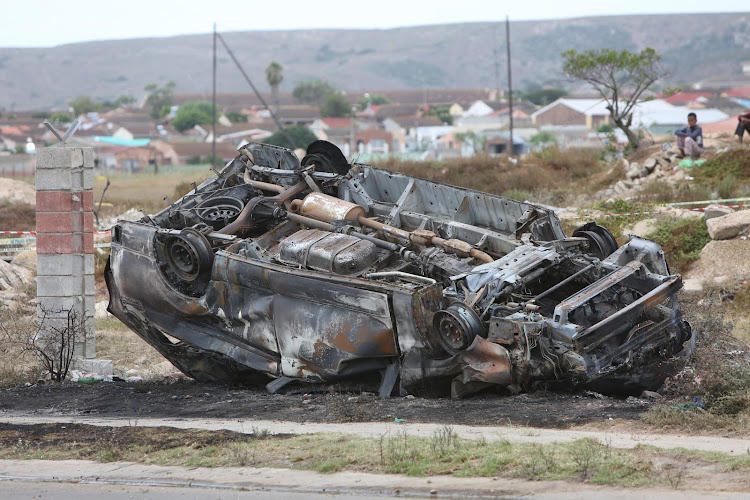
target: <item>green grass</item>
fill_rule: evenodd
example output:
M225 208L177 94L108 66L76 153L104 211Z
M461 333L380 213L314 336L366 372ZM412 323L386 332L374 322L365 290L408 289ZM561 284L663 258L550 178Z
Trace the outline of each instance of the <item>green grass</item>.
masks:
M702 217L686 217L682 218L662 218L657 220L654 231L644 236L661 245L668 263L672 272L684 272L690 264L698 259L703 248L711 239L708 233L705 221Z
M150 464L201 467L247 466L288 468L330 473L344 470L417 476L447 475L459 477L506 477L540 481L555 480L584 481L602 485L635 486L674 486L674 479L665 469L656 467L653 462L668 463L672 468L689 459L693 467L717 463L732 471L750 469L750 455L731 457L717 453L705 453L682 450L666 451L645 447L633 449L616 449L592 439L582 439L574 442L545 444L511 443L506 440L474 441L458 438L449 427L436 431L431 438L418 438L401 431L374 439L347 435L307 435L261 438L253 434L139 427L101 428L72 424L65 430L50 425L41 438L27 439L19 429L0 429L0 459L88 459L102 462L127 461Z

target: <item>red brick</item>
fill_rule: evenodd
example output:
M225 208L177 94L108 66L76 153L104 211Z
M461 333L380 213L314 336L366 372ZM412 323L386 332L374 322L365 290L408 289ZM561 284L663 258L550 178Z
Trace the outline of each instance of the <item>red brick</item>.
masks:
M86 192L79 193L79 197L83 199L83 211L93 211L93 191L84 191Z
M83 219L84 225L83 230L87 232L93 232L94 230L94 216L93 212L83 212Z
M72 227L71 212L39 212L36 217L36 229L37 233L68 233L72 232Z
M73 245L73 234L38 234L36 239L37 251L38 254L68 254L72 253Z
M93 233L77 233L73 235L72 244L72 249L71 253L94 253L93 238Z
M70 212L72 208L72 196L70 192L66 191L36 191L36 212Z

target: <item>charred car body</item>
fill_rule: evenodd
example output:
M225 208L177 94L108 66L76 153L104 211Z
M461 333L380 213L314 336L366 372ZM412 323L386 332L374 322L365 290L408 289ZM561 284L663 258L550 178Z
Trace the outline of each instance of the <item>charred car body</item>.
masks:
M670 273L659 245L636 237L619 248L609 231L593 223L586 224L567 237L555 213L542 207L359 164L349 165L335 145L319 140L311 145L301 163L290 150L263 144L248 143L221 172L157 214L135 222L120 221L113 229L111 257L105 272L110 295L110 311L191 378L264 385L274 392L290 381L327 382L376 378L381 395L443 389L458 397L491 386L522 390L537 381L563 381L615 391L632 391L656 387L684 363L695 341L675 299L682 279Z

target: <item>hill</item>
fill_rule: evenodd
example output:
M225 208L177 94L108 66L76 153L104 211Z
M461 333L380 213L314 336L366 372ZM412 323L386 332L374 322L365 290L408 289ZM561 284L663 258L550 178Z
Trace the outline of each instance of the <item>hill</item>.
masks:
M368 30L304 30L236 32L222 34L259 89L267 90L264 69L274 59L285 68L281 91L290 91L300 80L323 79L343 90L380 90L410 88L506 88L505 34L503 21ZM692 83L710 78L742 79L741 62L750 60L750 13L725 13L596 17L560 20L510 22L514 88L519 89L530 83L569 85L563 79L559 54L565 49L609 48L639 50L649 45L662 54L670 74L667 84ZM103 100L129 94L141 99L145 85L175 80L178 93L211 91L211 34L157 38L86 42L46 48L0 48L0 110L63 107L76 96L87 95ZM244 92L250 90L224 49L219 46L218 83L220 92Z

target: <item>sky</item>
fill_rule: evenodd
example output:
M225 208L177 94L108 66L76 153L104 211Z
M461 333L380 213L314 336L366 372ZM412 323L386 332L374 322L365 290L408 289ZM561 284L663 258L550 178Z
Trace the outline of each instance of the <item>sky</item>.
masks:
M601 0L578 0L574 2L555 0L376 0L181 0L177 2L161 0L129 0L122 2L102 0L3 0L0 6L0 47L46 47L86 41L172 36L186 34L211 33L215 22L218 32L296 29L342 28L349 29L380 28L472 22L504 21L507 16L512 21L616 15L727 12L750 12L750 3L738 0L682 0L678 2L659 0L631 0L616 2Z

